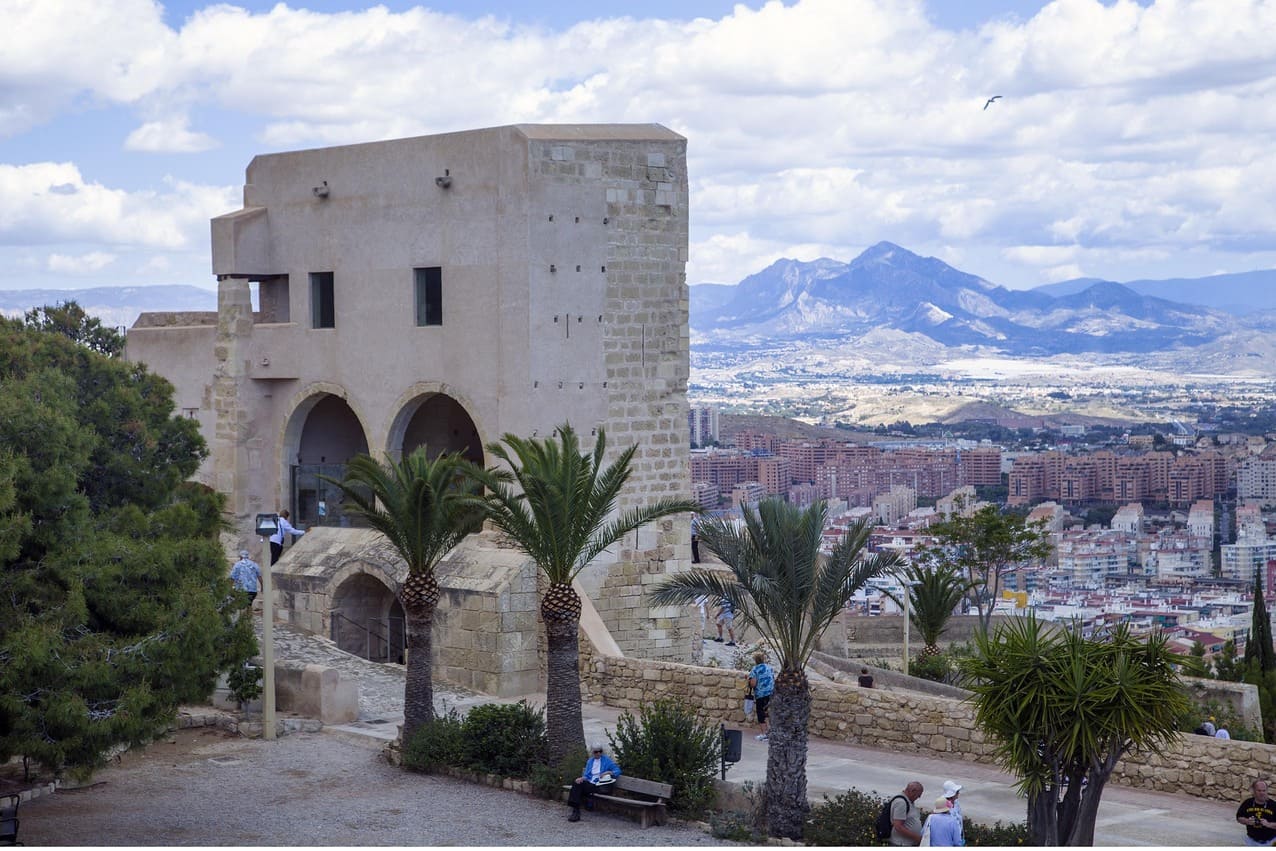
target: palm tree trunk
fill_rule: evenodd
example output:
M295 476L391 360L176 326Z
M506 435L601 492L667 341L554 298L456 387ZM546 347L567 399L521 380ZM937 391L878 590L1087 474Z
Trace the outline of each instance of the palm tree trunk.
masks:
M811 706L809 682L800 672L782 671L777 678L769 722L769 745L766 786L766 814L769 833L774 836L800 839L809 810L806 769L808 738L807 728Z
M552 765L557 765L577 751L583 750L585 745L583 729L579 664L579 617L560 619L545 618L547 645L546 728L549 760Z
M407 742L419 727L434 720L434 711L432 677L432 626L436 606L405 608L406 629L408 642L407 661L404 701L404 718L403 741Z

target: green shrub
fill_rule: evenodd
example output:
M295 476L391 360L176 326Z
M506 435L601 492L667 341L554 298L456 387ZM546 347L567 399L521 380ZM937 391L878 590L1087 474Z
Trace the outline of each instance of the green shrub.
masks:
M471 709L462 723L463 759L466 767L506 777L527 778L534 765L546 762L547 744L544 715L541 710L532 708L523 700L515 704L484 704Z
M753 820L750 814L733 811L711 814L709 821L711 835L716 838L731 841L749 843L758 843L765 841L766 837L756 831L753 825Z
M713 779L721 767L721 733L718 725L699 718L688 705L670 698L660 698L643 706L637 719L627 711L620 715L614 736L608 734L615 757L624 773L650 780L668 783L673 786L673 797L669 805L671 810L686 815L700 815L712 804L715 794Z
M263 692L262 678L263 672L261 668L251 665L237 665L229 671L227 678L227 686L231 696L235 699L241 708L246 704L260 697Z
M804 833L804 840L808 845L831 846L841 845L858 846L887 845L888 841L876 839L875 822L885 800L874 793L865 793L853 788L831 799L826 794L822 802L812 807Z
M529 781L535 793L542 797L553 800L563 800L563 787L569 784L577 777L581 775L581 771L589 755L584 748L578 748L570 753L556 766L544 763L539 763L532 766L529 776Z
M422 773L431 773L444 766L459 766L463 764L464 755L462 725L460 717L454 709L445 714L437 716L431 721L421 726L403 748L402 763L405 768Z
M1024 822L1005 824L999 821L991 825L973 823L967 820L963 827L963 833L967 846L996 847L1021 846L1031 844L1027 826Z
M909 672L912 676L940 683L950 683L952 679L953 669L952 659L946 654L941 652L940 654L931 656L922 656L911 662Z

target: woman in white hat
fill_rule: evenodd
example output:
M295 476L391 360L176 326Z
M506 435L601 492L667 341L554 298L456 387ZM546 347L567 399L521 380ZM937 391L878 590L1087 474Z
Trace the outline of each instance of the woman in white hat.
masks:
M951 799L942 797L935 801L933 812L929 815L923 828L921 846L935 846L954 847L964 845L960 820L952 811Z
M946 780L943 784L943 796L949 803L949 810L957 824L959 835L962 840L959 844L965 845L963 831L964 824L962 811L958 799L959 794L963 786L951 780Z

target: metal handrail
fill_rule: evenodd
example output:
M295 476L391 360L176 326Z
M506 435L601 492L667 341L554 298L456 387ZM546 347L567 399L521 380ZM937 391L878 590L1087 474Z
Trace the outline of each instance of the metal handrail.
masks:
M365 658L371 661L377 661L373 654L372 639L376 639L385 649L385 653L382 657L382 661L388 660L391 645L388 627L385 635L374 633L370 625L363 625L341 612L335 611L330 613L333 617L330 624L331 638L334 642L338 641L336 633L339 619L348 623L365 634ZM375 621L380 619L371 619Z

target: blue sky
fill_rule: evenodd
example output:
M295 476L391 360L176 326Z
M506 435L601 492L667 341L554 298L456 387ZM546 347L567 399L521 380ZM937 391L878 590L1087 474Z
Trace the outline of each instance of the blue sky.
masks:
M0 51L0 289L186 283L209 287L208 218L238 207L244 168L255 153L523 122L660 122L688 137L691 191L690 282L734 282L782 257L850 259L877 240L890 240L1007 286L1026 287L1082 275L1117 279L1202 275L1276 267L1276 0L1054 0L790 0L786 2L462 2L360 4L327 0L290 3L120 0L0 0L0 18L17 38Z

